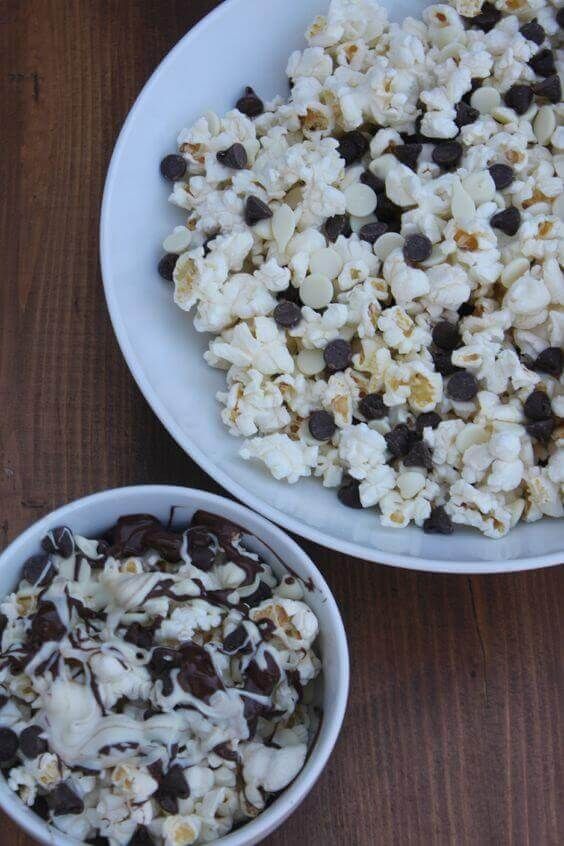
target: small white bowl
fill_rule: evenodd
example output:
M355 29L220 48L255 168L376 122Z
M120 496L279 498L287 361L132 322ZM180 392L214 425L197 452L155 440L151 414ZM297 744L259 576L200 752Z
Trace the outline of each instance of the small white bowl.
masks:
M109 490L91 495L61 507L32 525L7 548L0 557L0 598L16 587L24 560L39 550L41 539L48 530L58 525L66 525L87 536L96 537L115 522L120 515L131 513L150 513L167 522L172 506L176 506L174 523L185 521L198 509L211 511L237 523L262 540L266 547L249 537L248 542L272 567L277 574L284 572L276 554L303 580L312 579L314 589L308 592L307 600L318 617L320 628L320 648L324 667L319 701L323 711L321 727L303 769L291 785L259 816L232 833L215 841L218 846L253 846L275 830L297 807L313 786L327 762L338 736L345 713L349 682L349 659L345 632L337 605L325 581L312 561L292 539L264 518L235 502L207 492L189 488L159 485L146 485ZM45 846L76 846L78 841L56 830L27 808L8 786L4 778L0 776L0 807L29 834Z

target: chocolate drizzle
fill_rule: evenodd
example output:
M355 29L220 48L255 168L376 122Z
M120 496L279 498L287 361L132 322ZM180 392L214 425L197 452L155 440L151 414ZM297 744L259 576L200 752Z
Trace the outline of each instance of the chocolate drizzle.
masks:
M209 703L210 698L216 691L224 689L224 685L217 674L209 652L203 647L193 642L186 642L179 648L180 667L178 678L178 683L182 689L205 702Z

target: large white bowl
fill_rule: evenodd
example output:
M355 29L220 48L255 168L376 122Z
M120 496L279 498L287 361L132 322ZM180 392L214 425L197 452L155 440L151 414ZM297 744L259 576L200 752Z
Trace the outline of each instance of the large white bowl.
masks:
M259 515L231 500L195 489L160 485L148 485L109 490L83 498L60 508L35 523L13 542L0 557L0 595L1 599L17 585L22 565L26 558L40 550L40 541L47 531L59 525L66 525L86 536L95 537L115 523L120 515L132 513L149 513L166 522L169 518L171 506L176 506L173 526L185 524L196 510L203 509L223 516L241 525L257 537L245 539L249 546L262 555L279 575L285 574L277 555L300 577L313 582L313 589L308 591L307 600L317 616L320 624L320 647L323 664L323 673L319 694L323 715L320 729L303 769L295 780L263 813L240 829L214 842L221 846L253 846L277 828L295 809L311 789L326 764L338 736L345 713L349 682L349 659L345 632L337 605L325 581L310 558L290 537ZM26 831L46 846L76 846L77 841L51 827L24 805L0 775L0 807Z
M201 358L209 339L193 330L191 318L173 304L170 287L159 278L156 270L163 238L183 216L166 202L169 190L159 174L159 159L175 149L177 133L210 108L222 113L232 107L245 84L252 84L263 97L288 92L284 69L290 51L303 45L305 25L327 6L328 0L226 0L183 38L153 74L129 114L115 148L106 183L101 219L101 262L107 300L115 332L125 358L143 394L172 436L209 474L239 499L284 527L324 545L364 559L410 568L452 572L501 572L555 564L563 559L562 523L547 520L517 527L504 539L494 541L460 528L452 537L430 536L415 527L397 530L382 527L374 511L352 512L339 503L335 490L323 489L318 480L307 479L292 487L274 480L259 465L238 458L241 441L230 436L221 422L215 392L224 387L224 373L210 369ZM397 20L409 13L418 15L426 3L419 0L387 0L393 17Z

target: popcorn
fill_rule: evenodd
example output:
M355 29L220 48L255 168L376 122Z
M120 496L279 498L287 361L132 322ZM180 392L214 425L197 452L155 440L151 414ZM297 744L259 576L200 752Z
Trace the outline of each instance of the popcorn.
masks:
M14 747L14 760L6 773L7 786L33 811L37 798L48 796L48 823L81 843L104 838L116 846L128 846L142 827L156 846L188 846L216 840L253 818L299 774L318 726L308 686L322 671L317 652L318 619L306 601L306 587L296 575L276 576L259 555L247 549L243 531L218 515L199 512L186 528L176 530L147 515L130 515L124 519L135 542L135 554L119 526L110 528L112 547L70 533L64 552L57 545L55 530L42 540L56 547L48 555L54 578L41 586L43 602L28 615L19 609L18 596L37 584L30 562L24 562L25 577L4 606L11 611L10 627L21 621L28 631L41 625L43 643L28 642L25 669L15 675L10 661L2 669L2 691L7 695L0 708L6 748ZM86 552L98 562L95 568L82 563ZM33 694L24 705L21 695L25 683ZM55 658L58 672L50 671ZM81 586L81 600L74 593Z
M475 527L480 529L487 537L496 538L504 536L509 530L512 521L511 514L499 497L476 488L461 479L452 486L449 501L446 505L446 509L453 522Z
M305 445L292 440L285 434L276 433L262 437L256 437L246 442L239 452L243 459L256 459L263 462L276 479L285 479L290 483L296 483L300 477L309 476L317 460L317 447Z
M313 474L327 487L353 484L354 504L378 508L384 526L422 525L433 506L444 506L454 522L472 526L495 539L519 522L555 512L563 494L557 452L563 437L555 419L564 414L564 402L556 372L545 373L533 363L545 349L564 345L564 200L564 111L539 93L522 115L504 101L513 84L535 84L540 77L529 63L541 47L519 31L535 17L546 32L545 48L559 31L553 3L495 0L501 17L489 27L467 25L483 8L479 0L453 0L423 8L422 19L390 23L376 0L332 0L306 31L307 47L290 55L286 69L292 84L289 99L275 98L253 121L235 109L222 118L210 112L179 135L179 148L188 165L185 177L173 185L171 200L189 215L165 242L176 253L174 301L184 310L194 309L195 330L213 333L204 360L226 372L226 390L218 392L221 419L232 435L248 438L239 455L261 462L274 477L292 482ZM426 472L406 466L385 447L385 438L399 423L418 428L417 416L436 410L441 420L422 429L432 464ZM522 409L528 396L539 384L551 399L555 432L543 442ZM248 166L239 170L226 168L216 156L235 142L244 145ZM452 398L442 384L455 368L466 372L468 399ZM329 414L329 440L316 441L308 427L311 413L322 410ZM443 321L457 325L452 350L434 343L434 326ZM332 371L324 356L328 343L343 342L345 370ZM492 218L510 207L520 214L516 233L510 234ZM250 195L266 205L265 218L248 225L245 210ZM419 259L410 252L408 238L417 235L429 241ZM424 136L411 162L405 136ZM201 838L218 837L213 821L202 828ZM477 118L464 126L465 105L477 110ZM22 633L9 628L3 637L21 643Z
M185 816L177 815L170 815L164 821L162 827L162 833L165 846L188 846L197 842L201 831L202 824L200 819L194 815Z
M386 443L382 435L370 428L365 423L361 423L356 426L350 426L344 429L341 433L339 444L339 456L350 475L359 480L366 479L370 471L385 463L385 457Z
M395 349L402 354L417 352L422 348L428 346L431 341L431 335L423 325L418 325L400 306L395 306L384 311L378 319L378 327L382 332L384 340L388 347Z
M384 401L386 405L393 406L407 401L411 409L419 413L430 411L438 404L442 397L443 389L442 376L433 372L420 360L399 364L391 364L386 370L384 378Z

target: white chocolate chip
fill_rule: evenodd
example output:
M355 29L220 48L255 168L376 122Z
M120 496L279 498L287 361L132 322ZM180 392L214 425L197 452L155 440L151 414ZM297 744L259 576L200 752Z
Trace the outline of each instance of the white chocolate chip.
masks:
M272 232L280 250L284 252L285 249L296 228L296 221L294 213L290 207L286 204L282 204L273 212L272 223Z
M529 271L529 262L524 256L519 256L510 262L503 270L501 274L500 280L504 287L509 288L514 281Z
M334 292L333 285L329 277L320 273L312 273L305 278L300 287L300 297L303 303L313 309L320 309L326 307L331 302Z
M467 220L473 218L476 212L476 206L470 194L464 189L458 180L453 187L451 202L451 209L454 220Z
M476 109L482 114L490 114L501 104L501 96L498 90L489 86L483 86L474 91L470 100L471 106Z
M329 247L320 249L311 254L309 263L310 271L314 274L321 274L333 280L341 272L343 265L343 260L340 255L335 249Z
M536 138L539 144L543 145L547 145L556 127L556 118L554 110L551 106L545 105L540 108L534 120L533 127Z
M509 108L506 106L501 105L492 110L491 115L497 122L503 125L507 125L515 122L515 114L514 110Z
M325 363L323 353L321 350L313 349L305 349L300 351L296 360L299 369L305 376L313 376L323 371L325 367Z
M492 200L496 193L495 184L488 170L479 172L472 173L463 179L462 186L475 203L480 204Z
M168 253L180 254L186 251L190 245L192 237L192 232L184 226L178 226L163 240L163 249Z
M386 259L389 254L394 250L402 247L404 242L404 238L401 234L393 232L389 232L382 235L375 243L373 248L374 252L382 261Z
M377 202L377 195L369 186L359 182L351 185L344 192L345 197L346 209L349 213L358 217L365 217L373 213L376 208Z

